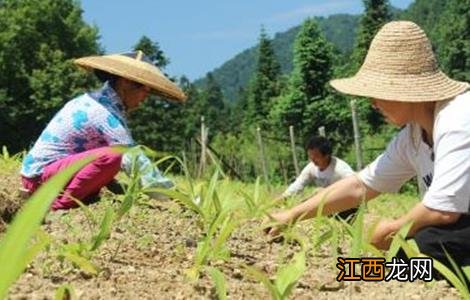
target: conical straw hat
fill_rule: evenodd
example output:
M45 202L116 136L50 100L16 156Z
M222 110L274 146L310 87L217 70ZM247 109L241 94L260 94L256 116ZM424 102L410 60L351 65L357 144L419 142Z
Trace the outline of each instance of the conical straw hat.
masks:
M98 69L142 84L150 88L157 95L179 101L184 101L187 97L178 86L165 77L165 75L155 66L150 62L143 52L139 50L140 51L124 54L116 54L100 56L93 56L85 57L74 60L74 63L88 70Z
M364 62L357 74L350 78L331 80L330 84L338 91L348 94L384 100L408 102L417 102L440 101L452 98L466 91L469 87L469 83L452 80L439 70L431 45L423 30L413 22L403 21L394 21L383 26L373 39Z

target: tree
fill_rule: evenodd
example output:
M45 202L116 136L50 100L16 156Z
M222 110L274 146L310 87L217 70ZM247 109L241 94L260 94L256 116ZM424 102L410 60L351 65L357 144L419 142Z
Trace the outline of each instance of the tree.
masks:
M245 122L248 126L254 123L262 126L266 124L266 120L265 119L271 108L273 98L280 94L280 85L278 79L280 72L280 66L276 59L272 46L271 41L268 37L263 27L259 39L257 67L249 88L248 105L248 111Z
M389 5L388 0L363 0L365 11L360 20L358 31L354 48L350 68L350 73L353 74L358 70L364 60L372 40L381 27L391 19L391 15L389 11Z
M230 103L228 107L229 113L229 120L230 120L228 125L230 126L229 131L233 133L240 133L243 129L244 116L248 108L248 95L247 90L243 88L239 88L238 91L236 100Z
M164 100L154 95L151 95L134 111L130 115L129 122L129 126L137 143L146 145L154 149L161 151L175 152L184 148L184 138L183 133L185 129L185 120L182 116L181 111L183 107L181 104ZM133 48L135 51L142 50L152 63L163 71L168 64L169 60L161 49L157 42L153 42L150 38L143 36Z
M453 79L465 81L470 81L470 0L450 0L446 2L446 7L442 14L437 26L435 28L436 32L433 34L436 38L437 54L442 67L446 73Z
M333 59L333 45L327 41L320 29L318 24L314 19L310 18L304 22L300 31L295 41L294 48L294 70L292 76L292 84L298 89L303 91L308 99L319 98L324 96L326 92L325 87L331 77L331 71Z
M303 24L296 38L294 45L294 69L289 80L289 85L287 89L287 93L277 98L270 115L274 126L279 129L275 131L285 136L288 131L288 126L293 125L304 140L308 134L316 131L316 129L322 121L322 119L313 103L317 101L321 101L327 94L326 85L331 78L331 74L333 59L333 46L326 40L317 23L314 19L309 18Z
M214 78L212 73L208 73L206 77L207 79L205 89L201 92L200 102L202 107L201 114L205 116L205 120L206 126L212 128L212 134L215 134L215 131L224 131L227 126L226 121L227 121L228 113L223 94L219 85ZM211 132L208 133L211 135Z
M219 132L225 132L229 127L228 121L229 115L229 107L218 83L211 72L206 74L205 86L201 90L192 92L197 96L191 104L193 117L196 121L195 127L196 125L198 129L200 125L201 116L204 116L205 120L205 125L210 128L209 135L211 137ZM192 89L196 89L193 85Z
M61 106L73 96L78 95L97 82L90 76L87 76L72 64L71 59L83 56L96 54L101 51L98 42L98 31L96 27L86 24L82 18L82 11L78 3L72 0L27 0L23 1L3 0L0 6L0 71L0 128L2 128L2 142L14 151L22 150L35 140L41 131L52 116Z
M165 69L165 68L170 62L170 58L166 57L164 53L161 49L159 44L153 41L148 37L144 35L140 39L134 47L134 51L139 50L143 51L150 60L154 65L161 69Z
M200 92L196 86L186 77L182 76L180 79L180 86L187 97L187 99L183 105L181 115L184 116L185 129L184 130L183 135L186 141L190 139L195 137L198 133L200 129L200 119L201 115L200 100Z
M417 24L423 29L433 42L434 45L435 40L435 36L434 36L436 25L438 25L441 18L442 14L446 7L447 0L416 0L412 3L411 3L407 10L400 15L400 19L413 21Z
M355 47L352 54L350 63L344 75L350 76L354 74L358 71L364 60L371 42L376 34L384 24L390 21L391 17L389 10L389 4L387 0L363 0L365 8L365 11L361 18L356 39ZM370 128L374 131L384 124L382 116L369 105L363 105L358 107L358 114L361 119L367 122L361 122L363 127Z

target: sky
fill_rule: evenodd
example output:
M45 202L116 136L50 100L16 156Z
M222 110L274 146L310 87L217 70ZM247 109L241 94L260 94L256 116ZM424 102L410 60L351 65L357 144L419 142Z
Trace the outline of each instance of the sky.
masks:
M326 16L338 13L361 14L364 8L361 0L217 0L133 0L81 0L81 5L84 12L83 16L86 22L97 26L100 34L100 42L107 53L116 53L129 52L143 35L158 43L170 61L165 71L172 76L185 76L192 80L200 78L240 52L256 44L262 25L271 37L277 32L282 32L301 23L308 16ZM389 0L393 6L403 9L408 7L412 0Z

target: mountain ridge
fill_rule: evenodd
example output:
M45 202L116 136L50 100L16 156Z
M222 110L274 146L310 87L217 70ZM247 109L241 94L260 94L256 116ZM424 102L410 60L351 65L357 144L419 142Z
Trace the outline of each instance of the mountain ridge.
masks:
M239 90L247 85L254 70L256 65L257 55L257 44L240 52L224 63L210 72L221 88L224 95L230 102L234 101L237 97ZM344 55L348 55L352 50L360 15L340 14L336 14L326 17L313 17L319 24L324 33L326 38L334 45L338 52ZM272 39L272 43L275 54L280 64L282 74L289 74L292 69L293 53L293 44L301 25L297 25L285 31L276 33ZM203 87L206 81L205 76L194 81L194 84L198 87Z

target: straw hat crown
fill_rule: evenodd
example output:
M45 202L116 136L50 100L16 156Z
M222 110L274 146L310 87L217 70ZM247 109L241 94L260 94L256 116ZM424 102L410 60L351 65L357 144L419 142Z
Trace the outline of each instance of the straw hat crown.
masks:
M394 21L383 26L373 39L364 62L357 74L350 78L333 80L329 83L338 91L349 94L385 100L412 102L441 101L454 97L468 89L469 83L452 80L440 71L430 43L423 30L413 22L403 21Z
M160 96L179 101L184 101L186 96L177 85L168 79L148 58L140 49L139 51L122 54L116 54L100 56L93 56L85 57L74 60L74 63L88 70L98 69L142 84L151 88L152 92Z

